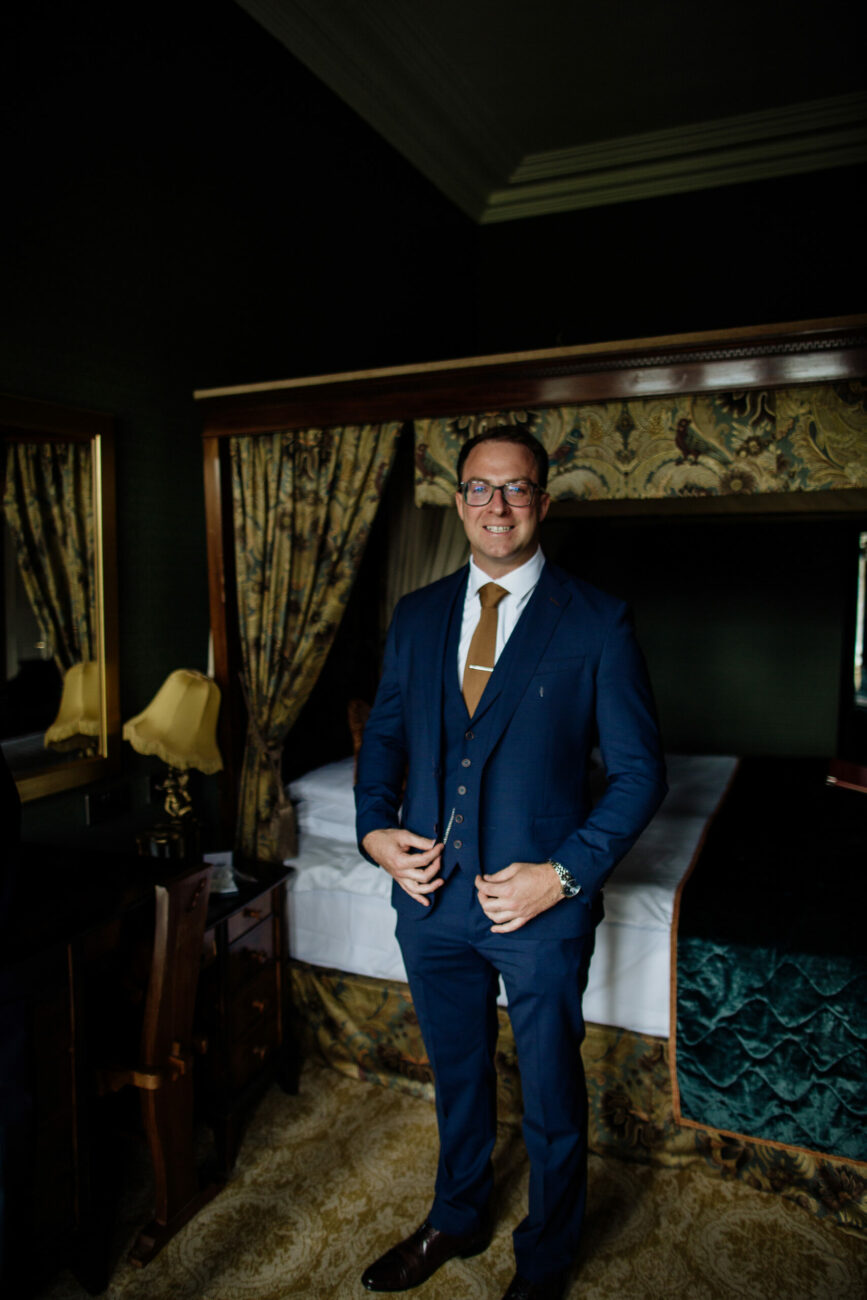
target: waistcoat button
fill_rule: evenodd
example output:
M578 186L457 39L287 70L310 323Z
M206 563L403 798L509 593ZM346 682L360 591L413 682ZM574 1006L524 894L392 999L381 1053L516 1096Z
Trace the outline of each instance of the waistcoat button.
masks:
M462 841L458 839L454 841L454 846L455 850L460 850L462 847Z
M467 792L467 788L463 785L458 785L457 791L459 795L465 795Z
M466 757L461 760L461 767L467 768L471 766L471 760Z

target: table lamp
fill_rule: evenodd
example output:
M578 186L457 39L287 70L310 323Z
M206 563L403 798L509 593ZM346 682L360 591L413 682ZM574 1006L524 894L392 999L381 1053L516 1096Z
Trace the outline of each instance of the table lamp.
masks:
M181 669L172 672L144 711L124 724L123 735L138 753L157 756L168 766L168 772L161 786L165 796L165 812L169 822L139 836L139 850L151 856L166 857L199 857L198 824L192 814L192 800L189 788L189 771L195 769L210 775L219 771L223 766L216 739L216 726L220 703L220 690L212 679L197 670Z
M99 665L94 661L73 664L64 674L61 699L57 715L50 727L45 731L44 746L63 751L95 751L101 728Z

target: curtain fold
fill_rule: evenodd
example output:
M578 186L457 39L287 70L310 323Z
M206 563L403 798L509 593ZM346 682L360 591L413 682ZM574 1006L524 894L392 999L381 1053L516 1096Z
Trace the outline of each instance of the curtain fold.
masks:
M96 659L96 624L92 454L89 442L46 443L10 443L7 448L4 509L14 543L22 580L41 632L62 675L75 664L85 664Z
M279 775L282 745L318 677L342 617L396 449L399 422L232 437L230 445L236 575L244 693L248 709L248 732L240 781L237 848L246 857L277 861L286 855L284 836L292 818Z

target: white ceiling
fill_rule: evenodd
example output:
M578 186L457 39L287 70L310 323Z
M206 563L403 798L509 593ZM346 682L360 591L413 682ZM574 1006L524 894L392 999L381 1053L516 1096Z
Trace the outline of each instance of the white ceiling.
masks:
M864 74L861 7L841 0L730 0L722 7L690 0L236 0L248 12L474 220L486 223L839 166L867 161L867 97Z

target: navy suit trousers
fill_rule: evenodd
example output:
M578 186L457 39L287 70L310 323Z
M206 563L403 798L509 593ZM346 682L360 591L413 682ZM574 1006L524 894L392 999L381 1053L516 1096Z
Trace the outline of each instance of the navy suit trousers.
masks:
M580 1048L584 1035L582 1000L594 943L594 933L577 938L531 939L520 934L492 934L469 874L458 869L437 893L433 914L418 918L400 914L397 932L424 1041L435 1076L440 1155L431 1221L441 1231L460 1234L474 1231L487 1212L492 1190L491 1158L496 1136L496 1078L494 1060L498 1024L496 1005L499 974L503 977L519 1060L524 1108L523 1130L530 1161L529 1213L513 1234L517 1272L535 1282L568 1268L577 1250L586 1199L587 1135L587 1097ZM581 906L576 900L563 900L557 908Z

